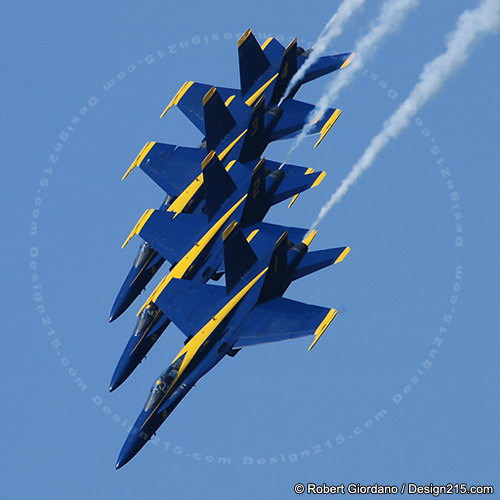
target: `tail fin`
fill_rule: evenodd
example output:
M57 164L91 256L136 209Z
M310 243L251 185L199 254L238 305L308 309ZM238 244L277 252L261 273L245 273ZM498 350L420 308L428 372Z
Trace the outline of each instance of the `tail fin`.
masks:
M243 97L252 86L265 72L271 64L249 28L238 41L238 50L241 92Z
M266 161L263 157L254 168L243 210L240 221L240 225L244 227L261 220L260 213L261 215L264 199L266 195L266 170L265 165Z
M315 251L309 251L302 259L300 263L294 271L292 276L292 280L295 280L329 266L341 262L346 257L350 250L350 247L341 247L337 248Z
M213 217L224 203L237 188L226 169L213 150L212 150L202 162L202 170L206 204L204 210L209 220Z
M264 302L276 297L281 296L286 275L289 243L288 238L288 233L284 232L276 242L271 257L268 270L259 297L259 302Z
M261 97L254 106L251 117L249 122L248 131L245 135L245 137L239 156L239 161L245 163L253 159L258 158L265 148L266 145L265 136L265 101L264 97Z
M226 282L226 293L230 292L248 271L257 261L257 257L248 242L239 228L237 222L233 221L225 230L222 235L224 250L225 278Z
M202 102L203 106L205 129L205 133L208 151L214 149L236 124L234 118L217 91L216 87L212 87L205 95Z
M297 71L297 37L287 47L283 55L279 72L275 84L271 98L270 103L271 106L278 104L286 89L292 77Z

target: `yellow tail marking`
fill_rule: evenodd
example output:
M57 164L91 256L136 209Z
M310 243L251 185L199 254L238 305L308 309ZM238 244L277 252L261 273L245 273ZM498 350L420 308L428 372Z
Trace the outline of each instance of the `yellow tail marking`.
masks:
M237 43L238 48L241 47L241 46L252 33L252 31L251 29L247 29L240 38Z
M203 160L201 164L202 169L206 168L207 165L212 161L216 154L217 153L213 150L211 150L206 156Z
M151 215L154 211L154 209L147 209L138 221L127 238L126 239L122 246L122 248L126 248L125 247L135 234L141 233L140 232L148 220Z
M270 37L265 40L261 46L261 49L264 50L265 50L265 49L274 38L272 37Z
M342 253L340 255L335 261L334 264L342 262L349 253L351 249L349 248L351 247L346 247Z
M182 356L185 355L177 375L172 384L170 390L166 392L155 408L144 422L144 426L170 393L176 382L190 363L201 346L216 329L220 324L245 296L250 290L267 271L267 267L262 271L250 282L227 302L225 306L218 312L191 338L174 359L173 362Z
M351 53L351 54L344 62L341 66L340 69L347 67L351 62L354 57L355 57L355 53Z
M213 96L215 94L217 90L215 86L214 86L210 88L204 96L202 100L202 104L204 107L207 103Z
M219 154L218 155L220 160L222 161L236 144L246 133L248 129L246 129L233 141Z
M342 111L338 109L336 109L332 114L331 116L323 126L320 132L320 137L316 143L315 142L314 148L316 148L322 141L339 117L341 115Z
M203 177L201 172L191 183L172 203L167 209L167 211L179 213L181 212L196 193L203 183Z
M161 114L160 117L161 118L166 114L168 110L177 105L185 94L194 83L194 81L186 81L181 87L167 106Z
M199 174L191 183L174 201L166 210L172 212L181 213L182 211L197 192L203 183L203 175ZM235 164L236 160L231 160L225 168L228 172L234 164ZM205 162L210 154L203 160ZM202 166L203 169L203 163Z
M288 208L291 208L298 198L300 194L301 193L298 193L294 195L288 205Z
M308 352L312 349L321 337L323 335L327 328L339 312L337 310L332 308L329 311L314 333L314 339L310 346L309 345Z
M265 83L253 94L244 102L249 106L252 106L257 100L261 95L278 76L278 73L277 73L272 77Z
M191 265L192 265L198 256L236 210L243 202L247 196L246 194L217 221L207 232L179 261L172 269L168 275L164 277L141 308L137 315L139 315L148 304L155 301L168 284L173 278L182 278Z
M256 229L252 231L246 239L249 244L258 233L260 229Z
M123 174L122 180L125 180L126 178L130 173L133 169L140 165L150 151L156 143L156 142L152 141L151 142L147 142L136 157L124 175Z
M228 107L231 102L233 101L236 96L237 95L231 95L225 102L225 106Z
M316 236L318 232L317 230L311 229L304 237L304 238L302 241L302 243L306 244L307 246L311 246L310 245Z
M225 241L230 235L238 226L238 225L237 221L232 221L224 231L223 230L222 236L222 240Z

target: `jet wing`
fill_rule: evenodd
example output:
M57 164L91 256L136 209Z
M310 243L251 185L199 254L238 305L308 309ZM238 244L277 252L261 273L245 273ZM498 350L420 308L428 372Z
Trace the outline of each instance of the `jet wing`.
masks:
M194 335L207 323L207 319L211 318L222 306L227 299L225 288L221 286L204 284L195 284L192 280L176 279L172 279L155 301L156 305L158 305L165 314L188 338Z
M123 177L124 180L134 168L139 167L160 187L168 194L173 197L180 195L186 188L201 172L201 164L207 153L206 149L177 146L170 144L165 144L153 142L148 142L143 148L131 165Z
M205 135L205 124L203 106L203 98L213 86L197 82L189 81L182 86L168 105L163 112L162 117L172 106L177 106L188 119ZM240 97L241 92L237 89L221 87L217 87L217 91L223 100L228 104L228 100L233 96Z
M234 347L236 348L285 340L314 335L314 339L309 349L311 349L337 314L338 310L317 306L279 297L260 304L255 307L239 327L240 335Z
M203 234L202 231L206 227L207 221L205 214L176 214L173 212L149 209L144 213L135 226L123 245L124 247L136 233L148 243L163 257L173 264L180 260L186 253L196 242L197 235Z

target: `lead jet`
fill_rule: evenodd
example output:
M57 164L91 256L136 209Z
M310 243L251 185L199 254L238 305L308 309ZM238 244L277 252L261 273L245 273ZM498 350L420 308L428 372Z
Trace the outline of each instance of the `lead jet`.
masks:
M319 184L325 176L325 172L315 172L307 168L288 164L280 165L276 162L261 159L253 165L253 171L249 170L250 165L236 162L228 173L213 150L202 163L202 171L205 201L200 213L186 214L149 209L141 217L124 244L137 234L162 258L172 264L169 274L163 279L142 308L134 331L114 371L110 385L110 392L120 386L143 359L169 324L171 319L153 302L173 278L182 278L204 283L211 279L219 279L223 273L220 268L223 261L221 235L229 223L230 218L237 220L246 238L255 240L258 251L268 251L270 237L274 241L285 229L281 226L262 222L271 206ZM289 231L298 242L307 230L289 227Z
M285 137L279 137L280 132L286 131L286 139L292 137L299 133L315 106L310 104L292 99L303 84L342 68L348 66L354 54L348 53L320 57L305 73L285 96L285 92L293 77L309 57L311 50L306 51L297 45L296 38L285 48L275 38L269 38L260 46L251 30L247 30L238 41L238 50L240 81L240 89L221 87L217 87L219 95L231 109L235 117L243 116L249 112L247 108L255 105L261 98L265 98L265 108L269 113L283 113L282 122L275 134L277 140ZM189 81L184 83L162 113L161 118L173 107L177 106L188 119L205 135L206 127L203 110L203 100L212 85ZM319 145L340 115L340 110L331 108L324 113L325 118L317 121L310 133L320 135L315 147Z
M202 377L227 355L233 355L242 347L309 336L314 337L309 350L314 346L337 314L337 310L303 303L282 297L291 282L325 267L342 261L349 251L349 247L307 252L317 231L310 231L299 245L291 243L286 232L277 240L271 253L259 260L234 220L223 233L223 240L226 282L225 286L194 283L183 279L172 279L168 287L155 297L155 302L186 336L187 342L169 366L154 383L144 407L129 434L118 457L116 468L120 468L134 457L196 383Z
M202 110L206 127L205 146L215 151L228 170L236 161L246 163L257 159L271 141L292 135L302 128L307 115L299 115L299 121L292 127L289 121L287 127L281 129L279 125L286 113L274 110L265 111L264 95L252 108L244 104L244 114L238 113L240 121L236 120L227 104L223 102L215 87L209 89L202 102ZM139 167L164 189L168 196L161 209L174 213L189 213L198 212L204 197L203 179L200 173L200 165L206 155L206 148L188 148L165 144L150 142L142 150L126 172L125 179L134 168ZM109 320L112 321L125 311L146 286L165 261L148 243L142 245L132 267L120 289L112 308Z

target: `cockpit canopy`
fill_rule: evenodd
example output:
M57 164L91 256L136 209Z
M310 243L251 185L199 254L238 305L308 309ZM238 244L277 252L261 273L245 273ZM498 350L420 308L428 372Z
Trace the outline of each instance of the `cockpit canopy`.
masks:
M156 407L171 388L177 377L185 355L184 353L183 355L176 359L165 372L163 372L153 385L149 396L144 408L145 412Z
M141 313L137 321L134 331L134 336L141 335L151 328L153 322L159 318L162 314L158 306L154 303L150 303Z
M147 242L143 242L140 247L137 255L134 262L134 267L137 268L142 267L150 258L155 251L151 245Z

